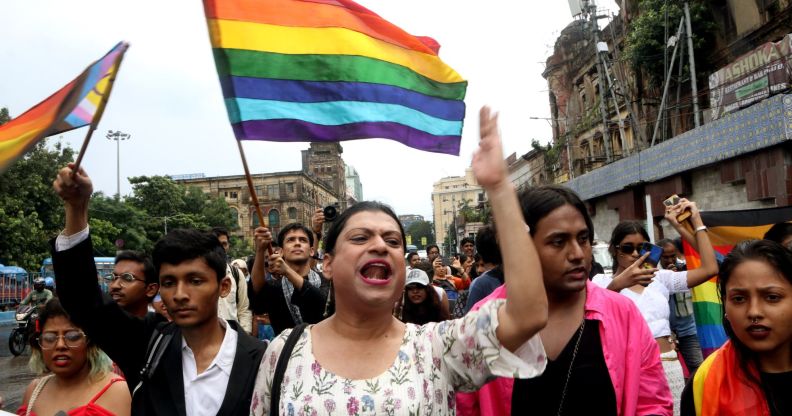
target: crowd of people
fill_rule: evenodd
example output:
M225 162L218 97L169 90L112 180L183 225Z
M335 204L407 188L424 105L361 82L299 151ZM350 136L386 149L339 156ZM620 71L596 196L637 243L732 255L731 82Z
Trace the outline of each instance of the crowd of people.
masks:
M688 270L677 241L658 240L663 255L655 266L640 249L650 238L642 223L625 220L612 230L609 249L614 261L612 273L593 273L594 227L585 203L568 188L549 185L515 191L507 176L496 117L485 107L480 114L481 143L471 163L475 177L488 194L493 219L472 238L461 240L458 255L443 258L437 245L426 246L427 259L406 250L405 232L392 208L377 202L357 202L328 223L319 209L308 224L291 223L274 235L267 227L255 228L255 252L249 258L230 260L228 230L173 230L156 243L151 255L127 251L119 252L106 295L97 282L87 208L93 189L89 175L70 164L59 172L53 187L64 203L65 230L51 241L57 297L37 289L28 301L42 304L34 337L31 367L42 376L29 384L18 414L185 415L370 415L581 415L792 415L792 400L785 393L792 382L792 226L786 222L772 227L763 240L744 241L724 257L715 251L696 204L683 198L667 209L665 217L682 239L700 254L701 265ZM705 282L717 274L728 342L705 359L698 343L689 289Z

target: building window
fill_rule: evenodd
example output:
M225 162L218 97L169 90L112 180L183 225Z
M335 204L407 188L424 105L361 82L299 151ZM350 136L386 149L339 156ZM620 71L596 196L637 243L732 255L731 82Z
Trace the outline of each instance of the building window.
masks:
M256 228L260 226L259 218L256 211L254 209L251 213L251 224L253 228Z
M280 224L280 215L277 209L273 209L269 211L268 218L270 228L274 230L274 229L279 228Z
M267 193L269 198L272 199L279 199L279 188L278 184L274 184L270 185L267 185Z
M297 209L294 207L289 207L287 211L288 217L291 220L296 220L297 218Z
M237 199L238 197L238 192L234 191L228 193L230 198L233 199Z
M294 193L295 191L294 183L287 183L286 185L286 189L289 194Z

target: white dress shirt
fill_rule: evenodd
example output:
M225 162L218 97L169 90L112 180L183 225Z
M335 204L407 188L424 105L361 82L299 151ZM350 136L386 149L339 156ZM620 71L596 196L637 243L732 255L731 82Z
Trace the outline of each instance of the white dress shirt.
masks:
M220 349L211 363L202 373L198 374L194 354L182 337L182 362L185 406L186 414L191 416L216 415L221 407L227 389L237 347L238 333L223 320L219 320L226 330Z

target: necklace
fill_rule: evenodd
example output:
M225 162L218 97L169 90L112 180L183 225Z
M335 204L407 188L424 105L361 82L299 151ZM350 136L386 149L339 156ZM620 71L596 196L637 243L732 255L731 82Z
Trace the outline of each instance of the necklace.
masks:
M568 370L566 378L562 392L558 410L556 415L559 416L562 414L563 406L565 401L565 397L572 372L573 367L582 337L583 332L585 327L586 320L584 318L577 332L577 338Z

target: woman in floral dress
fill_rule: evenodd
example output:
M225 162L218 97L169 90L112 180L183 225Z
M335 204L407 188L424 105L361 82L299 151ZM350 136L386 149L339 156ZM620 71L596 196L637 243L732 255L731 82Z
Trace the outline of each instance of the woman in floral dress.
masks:
M546 361L544 350L537 333L547 322L547 301L538 257L523 220L514 189L508 179L495 115L485 106L480 113L481 142L472 164L477 181L488 193L500 241L508 298L492 302L460 319L419 326L400 322L391 313L392 306L401 295L405 280L404 252L406 243L402 226L390 208L377 202L363 202L350 207L333 223L326 236L323 272L333 282L336 305L335 315L305 329L291 353L281 387L278 410L280 415L453 415L455 391L473 391L495 376L529 378L542 374ZM255 387L251 415L270 415L273 376L280 353L289 334L288 329L272 342L262 361ZM402 168L397 162L391 162L395 171Z

